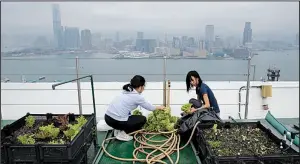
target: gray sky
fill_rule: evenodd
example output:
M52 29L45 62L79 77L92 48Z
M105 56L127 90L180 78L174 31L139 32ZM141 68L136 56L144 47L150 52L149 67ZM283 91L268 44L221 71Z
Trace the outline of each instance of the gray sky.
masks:
M192 34L204 36L205 25L210 24L215 25L215 34L224 36L229 35L242 35L245 22L248 21L252 22L253 36L264 35L275 35L279 36L284 35L295 36L299 28L299 7L298 2L192 2L96 2L61 2L60 6L62 22L62 26L72 26L91 29L92 32L113 33L120 30L120 33L142 31L146 33L170 33L186 35ZM31 33L52 35L52 14L51 3L47 2L33 2L13 3L3 2L1 5L1 23L2 29L1 33L10 34L29 34Z

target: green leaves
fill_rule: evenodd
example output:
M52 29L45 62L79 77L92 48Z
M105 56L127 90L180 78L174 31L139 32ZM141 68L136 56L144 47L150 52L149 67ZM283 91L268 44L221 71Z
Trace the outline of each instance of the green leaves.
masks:
M191 109L192 104L188 103L183 105L182 104L181 110L185 113L190 114L191 113L190 109Z
M174 126L178 119L176 116L171 116L171 110L168 106L165 110L156 110L149 114L147 120L147 122L144 127L145 130L154 132L163 131L170 131L174 130Z
M77 123L73 125L71 124L68 125L68 130L64 131L63 132L66 137L72 141L74 139L81 129L81 128L87 121L85 117L83 116L79 116L81 117L76 118Z
M33 138L34 136L34 134L23 134L25 135L21 135L17 137L18 142L20 142L22 144L35 144L35 139Z
M35 120L36 121L34 116L29 116L25 118L25 126L34 129L33 131L29 131L26 127L26 131L28 131L28 134L21 135L17 137L17 141L21 143L22 144L33 144L37 141L39 142L43 142L51 144L65 144L68 140L72 141L80 131L83 125L87 124L87 119L82 115L76 118L76 122L69 123L67 119L67 115L63 115L65 116L58 116L57 119L46 120L46 121L42 123L47 125L45 126L40 126L40 124L35 124ZM39 126L39 128L38 129L33 126ZM57 126L59 126L59 127L55 127L54 124ZM64 126L64 128L60 128L63 126Z
M54 128L56 127L52 124L49 124L51 125L43 126L39 127L39 132L35 135L37 139L38 138L43 139L47 138L51 138L53 139L57 137L60 131L59 128Z
M25 126L29 128L32 128L35 122L35 117L34 117L30 115L26 117L25 120Z

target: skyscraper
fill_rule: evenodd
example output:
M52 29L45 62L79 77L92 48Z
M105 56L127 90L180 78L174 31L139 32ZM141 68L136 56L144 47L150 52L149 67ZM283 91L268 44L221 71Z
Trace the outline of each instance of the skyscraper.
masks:
M205 35L206 49L209 51L211 51L212 46L213 48L214 40L214 25L206 25L205 31Z
M58 4L54 4L52 7L53 21L53 25L54 41L54 45L56 49L62 49L64 46L63 33L63 29L61 25L61 19L59 6Z
M214 40L214 25L206 25L205 32L205 41L213 42Z
M251 43L252 41L252 35L251 22L246 22L245 25L243 35L243 44L245 47L246 43Z
M65 43L65 48L70 49L78 49L80 46L80 40L79 29L75 27L65 27L64 37Z
M91 49L92 47L92 38L91 31L88 29L84 29L86 30L82 30L81 33L81 48L84 49Z

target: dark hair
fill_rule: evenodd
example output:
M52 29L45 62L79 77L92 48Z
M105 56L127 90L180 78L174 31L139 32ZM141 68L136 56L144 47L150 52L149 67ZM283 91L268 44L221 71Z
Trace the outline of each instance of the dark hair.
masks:
M199 84L198 85L199 87L202 83L202 80L197 72L193 70L193 71L188 72L186 78L186 83L187 91L188 93L191 88L191 83L190 85L192 77L192 76L199 79Z
M127 84L123 86L123 90L130 92L134 90L132 89L135 89L142 86L145 86L145 82L146 82L144 77L139 75L135 75L131 80L130 83Z

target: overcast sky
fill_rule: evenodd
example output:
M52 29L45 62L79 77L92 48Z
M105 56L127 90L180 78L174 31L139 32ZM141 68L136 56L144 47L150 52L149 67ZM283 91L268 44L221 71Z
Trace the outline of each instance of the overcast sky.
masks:
M94 32L111 32L120 31L120 33L142 31L146 33L152 33L157 32L162 33L195 34L204 35L205 25L210 24L215 25L215 35L242 34L246 20L252 22L253 35L284 35L295 36L299 29L299 2L196 2L115 2L61 2L60 5L61 17L63 26L71 26L90 29ZM47 2L31 2L15 3L1 2L1 23L2 29L1 33L9 34L24 34L28 33L47 34L52 34L52 12L51 3Z

